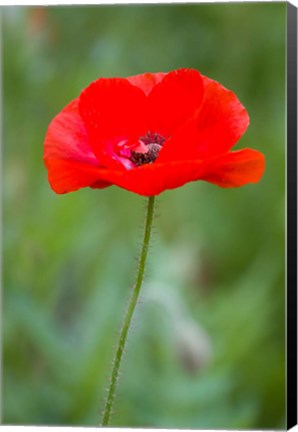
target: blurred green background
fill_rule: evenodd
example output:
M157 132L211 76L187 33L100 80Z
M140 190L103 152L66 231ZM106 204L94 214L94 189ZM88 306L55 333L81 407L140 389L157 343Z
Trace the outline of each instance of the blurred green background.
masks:
M232 4L201 4L76 7L2 7L3 63L3 222L3 345L2 422L8 424L97 425L100 419L119 328L135 276L144 220L146 199L115 187L101 190L85 189L58 197L50 189L42 159L44 135L51 119L91 81L99 77L126 76L146 72L168 71L180 67L195 68L234 91L248 110L252 124L235 148L252 147L265 153L267 168L260 184L225 190L204 182L192 183L160 195L146 279L127 346L111 426L175 428L285 428L285 68L286 3L236 3Z

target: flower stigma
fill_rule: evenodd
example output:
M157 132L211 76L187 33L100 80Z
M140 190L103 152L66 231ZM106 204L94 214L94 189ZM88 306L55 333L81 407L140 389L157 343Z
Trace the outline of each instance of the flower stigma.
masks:
M141 136L139 140L140 146L137 150L131 150L130 156L130 160L135 166L139 166L145 164L153 163L158 156L160 150L165 142L165 138L161 135L157 133L153 133L149 131L145 136Z

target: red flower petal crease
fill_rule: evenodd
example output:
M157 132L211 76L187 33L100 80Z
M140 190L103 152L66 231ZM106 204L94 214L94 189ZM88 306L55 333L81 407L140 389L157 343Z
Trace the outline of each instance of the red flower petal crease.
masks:
M50 123L44 142L44 160L51 188L57 193L66 193L85 187L100 188L115 185L144 196L156 195L168 189L177 188L191 181L202 180L224 187L237 187L250 183L256 183L261 179L265 166L265 156L256 150L248 149L233 151L231 149L245 132L249 124L248 114L233 92L193 69L181 69L166 73L147 73L126 78L100 78L89 85L79 96L65 107Z

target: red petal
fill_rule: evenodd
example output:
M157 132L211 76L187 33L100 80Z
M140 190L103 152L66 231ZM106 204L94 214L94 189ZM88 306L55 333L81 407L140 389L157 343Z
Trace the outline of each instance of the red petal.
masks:
M78 112L77 99L75 99L69 104L53 119L48 128L44 144L44 158L49 159L53 158L55 159L60 158L72 160L90 164L93 165L100 165L90 146L86 130L83 122Z
M138 87L147 95L151 92L152 88L161 81L166 74L164 73L144 73L146 74L142 74L129 77L126 79L133 85Z
M176 162L164 164L147 164L128 171L110 170L102 174L102 178L120 187L135 193L145 196L152 196L157 195L166 190L176 188L181 186L188 182L202 178L205 172L205 165L203 161L188 161L186 162Z
M49 126L46 136L44 146L44 161L48 171L48 179L53 190L58 193L63 193L73 191L92 184L100 178L98 172L100 172L99 164L98 160L90 148L88 136L83 122L78 112L78 101L76 98L60 112L52 121ZM105 182L100 182L97 187L107 187L109 184Z
M178 162L173 162L162 164L148 164L126 172L114 171L108 171L103 174L102 178L123 188L141 195L148 196L157 195L165 190L179 187L191 181L204 180L218 185L222 187L235 187L242 186L248 183L255 183L259 181L263 174L265 165L264 155L257 151L249 149L245 149L239 151L227 153L212 159Z
M239 139L245 132L249 124L249 117L246 111L233 92L228 90L218 83L208 78L203 77L204 87L204 101L199 112L182 127L177 132L169 141L165 143L164 147L160 153L159 160L161 162L172 160L179 160L204 158L227 152Z
M70 192L86 186L101 188L113 184L138 194L145 196L157 195L165 190L179 187L191 181L204 180L222 187L234 187L241 186L250 182L255 183L259 181L264 171L265 162L263 154L250 149L247 149L229 153L207 160L184 161L159 164L148 164L128 171L105 169L70 161L58 160L51 160L45 161L49 172L49 181L54 191L58 193Z
M155 85L148 97L150 121L150 131L158 133L166 137L172 134L188 119L193 116L195 111L199 108L202 102L203 94L203 83L201 75L198 71L190 69L181 69L168 73L159 84Z
M113 159L114 153L113 148L119 142L125 139L137 140L139 136L147 132L148 126L146 107L146 97L141 89L131 84L127 79L119 78L106 79L102 78L95 81L80 94L79 101L79 111L84 121L94 153L107 165L111 166L120 165Z
M111 184L101 179L101 175L104 170L95 166L73 161L60 159L45 159L44 161L48 171L48 180L52 189L57 193L61 194L74 191L84 187L91 186L96 183L96 188L105 188Z
M257 183L261 178L264 172L265 166L265 158L263 154L257 151L250 149L244 149L233 152L229 152L213 159L210 163L206 173L203 179L224 188L229 187L237 187L242 186L248 183Z

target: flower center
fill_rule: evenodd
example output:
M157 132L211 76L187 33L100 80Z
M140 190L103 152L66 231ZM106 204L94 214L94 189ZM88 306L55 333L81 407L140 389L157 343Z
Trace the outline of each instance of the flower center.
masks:
M135 150L131 150L130 161L134 163L136 167L137 166L154 162L158 156L160 150L164 144L165 138L161 135L157 133L153 133L149 131L146 135L139 138L140 146L139 151Z

